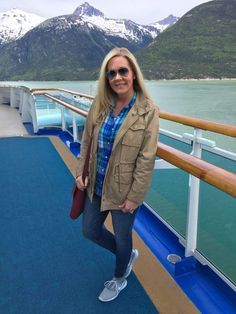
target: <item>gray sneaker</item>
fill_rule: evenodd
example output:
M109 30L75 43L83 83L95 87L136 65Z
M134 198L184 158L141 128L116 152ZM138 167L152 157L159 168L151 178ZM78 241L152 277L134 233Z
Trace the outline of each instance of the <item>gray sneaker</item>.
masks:
M108 302L113 300L119 295L120 291L124 289L127 285L127 280L125 279L121 279L113 278L112 280L105 282L104 287L105 285L105 287L99 296L99 300L103 302Z
M123 277L126 278L129 276L132 270L133 263L136 261L139 255L139 253L137 249L132 249L130 260L127 267L126 271Z

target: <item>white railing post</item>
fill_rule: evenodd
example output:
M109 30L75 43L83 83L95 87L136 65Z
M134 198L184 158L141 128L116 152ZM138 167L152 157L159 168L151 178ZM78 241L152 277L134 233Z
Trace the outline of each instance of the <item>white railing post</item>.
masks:
M198 220L199 197L200 181L201 180L192 175L189 175L189 186L188 207L187 226L186 235L186 239L185 256L187 257L193 255L194 252L196 248L197 242ZM193 144L193 149L191 155L192 155L196 157L201 158L201 145L198 140L198 139L202 138L202 130L198 129L194 129Z
M15 87L11 87L10 90L10 106L13 108L15 108L16 97L15 96Z
M28 97L28 102L27 100L28 105L30 108L30 109L32 120L33 127L34 133L37 133L38 131L37 114L36 111L36 98L32 95L29 93L27 93Z
M22 109L23 105L26 100L26 96L25 98L26 92L24 88L23 89L22 87L20 96L19 111L20 115L22 113Z
M65 113L65 108L63 107L61 107L61 116L62 130L65 131L66 129Z
M73 121L72 119L73 123L73 140L74 142L78 142L78 131L76 117L74 113L72 116Z

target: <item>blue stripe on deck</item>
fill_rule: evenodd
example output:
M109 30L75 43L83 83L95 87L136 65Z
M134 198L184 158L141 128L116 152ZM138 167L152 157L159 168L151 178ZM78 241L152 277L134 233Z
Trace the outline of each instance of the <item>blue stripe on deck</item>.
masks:
M103 283L112 277L114 261L114 257L108 252L83 238L81 230L81 219L74 221L69 219L70 194L73 177L48 138L1 138L0 143L0 281L0 313L8 314L19 313L47 314L98 313L131 313L150 314L158 312L133 273L129 276L127 288L121 292L119 298L106 304L100 302L97 298L103 287Z

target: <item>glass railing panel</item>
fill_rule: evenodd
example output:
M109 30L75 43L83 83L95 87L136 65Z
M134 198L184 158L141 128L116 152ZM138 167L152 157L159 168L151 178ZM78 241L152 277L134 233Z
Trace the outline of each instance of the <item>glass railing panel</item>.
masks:
M70 111L69 109L65 108L64 109L64 114L66 125L66 126L71 127L72 127L73 121L73 115L76 119L76 120L78 128L83 127L85 122L86 118L78 114L76 114Z
M236 257L236 198L232 197L221 191L201 181L200 190L199 215L198 232L198 240L197 247L198 251L210 261L232 281L236 284L236 269L235 265ZM232 172L236 172L236 161L224 157L207 151L202 151L202 158L207 161L220 167Z
M202 159L211 163L228 171L236 173L236 161L233 160L217 154L213 152L205 151L207 150L202 150ZM236 138L235 141L236 143ZM236 154L235 155L236 157Z
M190 153L192 149L191 145L187 143L181 141L170 137L162 134L160 134L159 139L160 142L165 144L182 151L186 153Z
M152 180L146 196L145 201L149 206L181 235L185 238L186 230L187 211L188 197L188 185L189 177L187 173L179 169L158 169L153 171Z
M213 132L204 131L203 134L204 137L209 139L215 141L217 147L221 148L222 149L228 150L236 154L236 140L234 137L226 136L222 134L213 133Z
M213 187L204 182L201 182L200 189L199 215L198 228L198 233L197 250L203 255L217 268L236 285L236 269L235 265L236 257L236 199Z
M180 234L185 238L186 230L187 211L188 199L188 193L189 177L188 173L176 168L177 169L157 169L153 171L151 185L148 190L145 201L150 207L170 225ZM192 149L191 145L162 134L160 134L159 141L165 144L185 152L190 153Z
M61 125L61 112L60 108L58 108L53 101L47 98L42 96L38 96L37 98L36 96L36 111L37 123L39 128L43 127L52 126L57 126Z
M36 111L37 123L39 128L57 126L61 127L62 125L61 106L52 100L44 96L36 96ZM73 121L72 112L68 109L64 107L64 111L65 123L66 129L73 133L72 128ZM75 114L79 134L82 133L85 120L83 116ZM85 102L78 105L78 101L76 101L77 106L85 110L85 108L88 109L88 101L86 104ZM54 96L69 103L74 104L72 99L65 99L65 97L59 97L58 95Z
M72 113L69 109L65 108L64 108L65 126L67 131L73 136L73 117L75 117L76 121L78 136L78 140L79 142L82 138L83 130L84 130L84 126L86 118L78 114L76 114Z

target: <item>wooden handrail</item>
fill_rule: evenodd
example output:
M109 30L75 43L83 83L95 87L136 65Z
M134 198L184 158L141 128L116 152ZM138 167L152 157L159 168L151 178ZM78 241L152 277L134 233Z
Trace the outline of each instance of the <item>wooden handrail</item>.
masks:
M236 197L236 174L230 172L198 158L185 153L179 150L159 142L157 150L156 155L179 168L212 185L230 195ZM49 94L45 93L37 93L36 96L45 96L62 105L80 115L87 117L88 112L78 108L63 101Z
M61 88L32 88L30 91L33 93L39 91L63 91L68 93L74 95L87 98L92 100L96 97L93 96L81 93L72 91L67 89Z
M206 120L190 117L178 114L174 114L166 112L161 111L160 114L160 118L189 126L221 134L233 137L236 137L236 126L230 125L226 125ZM75 95L82 97L85 97L92 100L96 97L89 95L76 92L62 88L33 88L32 87L31 92L40 91L62 91Z
M171 147L159 142L157 150L157 155L161 158L183 170L214 186L228 194L232 196L236 197L236 174L228 171L224 169L202 160L198 158L187 154L177 149Z
M173 114L166 112L160 112L160 118L172 121L183 124L189 126L209 131L233 137L236 137L236 127L232 125L226 125L210 121L186 116L178 114Z

